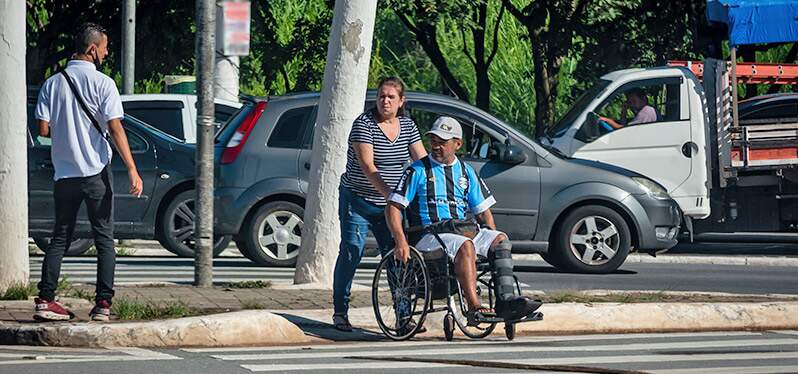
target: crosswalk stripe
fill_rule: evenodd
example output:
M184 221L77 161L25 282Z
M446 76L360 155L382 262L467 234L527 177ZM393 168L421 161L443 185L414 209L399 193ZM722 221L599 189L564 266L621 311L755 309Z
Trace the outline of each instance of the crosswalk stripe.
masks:
M783 365L781 366L756 366L734 367L708 367L684 369L674 369L648 370L649 373L656 374L726 374L730 373L741 374L759 374L782 373L798 373L798 365L787 366Z
M268 364L246 365L241 365L241 367L254 372L293 371L298 371L319 370L323 371L334 370L385 370L389 363L383 362L363 362L361 363L335 363L313 364L299 364L295 365L287 364ZM457 365L431 363L401 362L401 369L420 368L443 368L459 366Z
M487 360L495 362L505 362L519 364L542 365L571 365L594 364L623 363L666 362L719 361L759 360L782 359L794 359L798 358L798 352L768 352L705 354L697 352L689 354L672 354L638 355L596 356L556 358L507 360Z
M440 356L449 354L456 355L494 353L553 352L618 351L661 349L681 349L739 347L789 345L798 343L798 339L751 339L749 340L725 340L658 343L643 343L608 345L590 345L553 347L529 346L514 346L466 347L418 351L418 350L399 349L356 352L352 353L332 352L312 352L273 354L259 354L212 355L213 358L229 361L234 360L238 361L257 360L302 359L335 358L347 355L361 357L392 356L405 355L419 356L434 355Z
M517 338L512 342L504 340L495 341L487 340L479 340L459 341L457 345L506 345L524 343L545 343L567 341L602 340L621 340L663 338L696 338L719 337L739 337L754 336L761 337L763 333L755 332L719 332L681 333L677 332L657 334L651 333L625 334L594 334L559 336L541 336ZM182 351L194 353L254 352L295 351L309 351L348 349L355 350L363 348L373 348L375 343L369 342L367 343L350 343L307 346L281 347L268 346L258 347L233 347L211 348L183 348ZM391 342L389 347L420 347L449 344L438 341L406 341L402 342Z

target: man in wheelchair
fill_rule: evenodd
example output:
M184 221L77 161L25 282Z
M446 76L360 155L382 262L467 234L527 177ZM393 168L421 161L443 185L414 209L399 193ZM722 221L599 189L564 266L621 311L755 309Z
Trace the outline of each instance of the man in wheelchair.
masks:
M490 207L496 202L484 182L469 165L459 160L455 154L462 145L462 127L456 120L450 117L439 117L426 134L430 141L430 155L411 164L390 196L386 211L387 222L396 243L394 254L398 261L408 262L410 243L421 253L441 249L441 241L445 246L444 250L454 263L455 274L467 303L468 325L477 325L480 320L497 317L507 320L518 320L531 314L541 306L540 302L515 294L516 286L511 255L511 245L506 234L496 230ZM483 305L477 293L477 278L476 263L478 256L485 256L491 261L496 299L495 311ZM402 212L406 208L410 231L422 231L419 238L406 238L402 223ZM466 217L469 210L480 224L470 229ZM438 238L428 231L433 226ZM428 230L416 230L421 226Z

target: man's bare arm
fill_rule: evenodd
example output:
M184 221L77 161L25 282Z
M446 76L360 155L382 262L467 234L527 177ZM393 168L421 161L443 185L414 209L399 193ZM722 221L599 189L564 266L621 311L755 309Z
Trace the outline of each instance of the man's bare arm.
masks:
M129 146L125 131L121 123L120 119L111 119L108 123L109 132L118 152L127 168L131 184L130 189L131 194L137 197L141 196L143 189L143 183L139 175L133 158Z
M483 226L493 230L497 230L495 225L494 220L492 213L490 209L486 209L486 210L481 213L480 213L475 216L479 223Z
M39 130L39 136L50 138L50 129L49 122L44 120L38 120Z

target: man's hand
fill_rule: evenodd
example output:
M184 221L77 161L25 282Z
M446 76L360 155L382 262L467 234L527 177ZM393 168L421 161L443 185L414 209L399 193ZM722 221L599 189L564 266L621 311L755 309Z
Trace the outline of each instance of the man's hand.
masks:
M403 241L401 243L397 242L396 246L394 249L394 258L402 263L407 263L409 256L410 250L407 242Z
M143 182L136 170L131 170L133 171L129 171L130 187L130 194L135 196L138 198L140 197L143 191Z

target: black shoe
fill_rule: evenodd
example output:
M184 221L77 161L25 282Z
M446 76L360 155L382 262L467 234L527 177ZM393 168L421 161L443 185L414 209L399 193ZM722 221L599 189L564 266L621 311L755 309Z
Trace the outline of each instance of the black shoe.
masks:
M495 309L498 317L499 317L507 321L519 320L535 312L543 303L539 300L533 300L524 296L518 296L506 301L497 301Z
M416 328L416 322L412 319L410 319L405 325L405 326L397 331L397 334L401 336L407 334L411 331ZM416 332L416 334L419 334L427 332L427 330L422 324Z
M333 314L333 322L335 329L345 332L352 332L353 328L348 319L348 315L343 315Z

